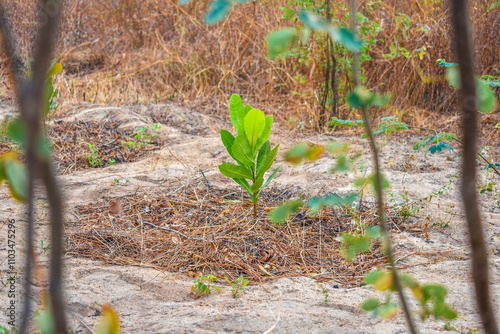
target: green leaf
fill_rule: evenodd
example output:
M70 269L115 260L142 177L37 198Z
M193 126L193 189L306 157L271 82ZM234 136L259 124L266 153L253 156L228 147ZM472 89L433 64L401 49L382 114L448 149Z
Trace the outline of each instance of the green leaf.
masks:
M482 81L476 78L476 93L478 101L478 111L484 113L488 113L494 111L496 107L496 97L494 92L489 85ZM450 85L459 90L461 86L460 73L458 69L453 67L449 67L447 73L447 78Z
M63 66L59 63L54 63L49 70L47 76L48 79L53 79L51 78L57 74L61 73L63 69ZM52 60L55 61L55 60L56 59Z
M24 124L20 118L16 118L9 122L9 123L7 127L7 135L13 140L25 147L27 142L27 132L25 128Z
M384 175L385 174L381 174L382 191L388 188L389 188L390 184L389 182ZM376 186L376 175L374 172L369 178L371 183L373 187L373 190L376 194L378 190Z
M299 165L302 161L307 155L308 150L308 146L307 144L302 142L302 143L297 144L295 145L286 152L284 157L285 161L290 162L295 165Z
M346 153L348 152L350 147L350 143L348 142L342 142L344 143L336 142L329 142L327 145L327 149L331 154Z
M247 113L252 109L254 109L249 105L247 105L249 104L245 105L244 110L245 117Z
M116 311L110 306L106 304L103 309L101 318L95 329L95 334L121 334L120 326L119 317Z
M274 31L269 34L266 39L267 45L268 57L272 60L276 59L279 56L284 56L288 55L289 51L292 47L298 40L298 31L294 28L286 28Z
M234 181L245 189L248 193L252 202L253 202L254 198L253 193L249 184L246 180L247 179L241 179L233 178Z
M25 166L16 159L4 159L4 168L5 178L7 179L11 193L13 197L20 201L26 201L28 196L28 172Z
M298 14L299 19L309 28L315 31L322 32L327 32L332 40L339 43L343 44L348 50L353 51L359 51L363 45L362 41L356 39L353 33L348 29L334 26L329 23L324 19L319 16L307 11L303 10Z
M257 152L257 142L262 133L264 129L266 124L266 120L263 112L257 109L251 109L245 117L244 122L244 126L246 138L247 138L251 148L253 156L255 156Z
M362 310L367 311L372 311L376 309L380 304L380 301L376 298L368 298L362 303L361 308Z
M179 0L179 5L185 5L191 2L193 0Z
M279 165L268 178L264 184L262 186L258 192L258 195L262 192L265 187L270 183L275 176L279 170L281 166L282 165Z
M258 153L257 160L257 164L256 168L257 176L262 168L263 164L263 163L266 158L269 154L271 150L271 147L270 142L268 139L263 146L260 149Z
M269 115L265 117L265 126L257 142L256 147L258 149L266 142L267 142L270 136L273 122L273 115Z
M263 176L267 170L269 170L274 162L275 159L277 155L279 147L279 143L267 156L263 162L257 176Z
M253 193L257 193L260 188L263 184L264 183L264 179L263 175L257 178L257 179L252 186L251 189Z
M454 88L459 89L461 84L460 83L460 75L458 69L453 67L449 67L447 71L447 79L450 85Z
M364 279L363 277L363 282L368 285L369 284L375 284L376 281L380 278L386 274L386 272L381 270L374 270L365 275Z
M51 155L51 151L50 144L47 137L43 134L41 134L39 138L35 143L36 153L40 158L41 160L46 161L46 162L50 160Z
M54 322L53 324L52 316L50 310L43 310L39 312L38 313L38 314L35 313L37 327L40 333L41 334L51 334L55 333Z
M497 103L495 94L493 90L489 86L483 82L477 79L477 93L479 105L478 106L478 110L482 113L488 113L493 112L496 108Z
M349 29L345 28L332 27L329 31L330 37L335 41L343 44L349 50L353 52L359 51L363 46L363 42L357 39L354 35Z
M350 92L349 92L346 98L347 102L351 108L355 109L359 109L366 108L373 106L382 106L386 104L390 101L391 97L389 94L384 96L375 94L368 89L363 86L359 86Z
M333 194L322 197L311 198L308 202L308 206L311 210L311 214L314 215L319 212L322 208L326 207L330 207L335 205L344 206L348 205L357 199L358 195L355 193L349 195L344 198L336 194Z
M230 99L229 105L230 113L231 120L236 130L238 135L244 135L244 121L246 113L245 112L242 101L240 96L236 94L233 94Z
M224 163L218 166L218 167L221 173L226 176L230 178L237 179L253 179L253 176L250 170L244 167L236 165L229 163Z
M330 25L327 21L319 16L314 14L308 11L302 10L301 10L297 16L304 24L304 25L313 30L319 32L328 32Z
M238 161L235 157L232 151L232 147L234 143L235 139L235 138L229 131L222 129L221 132L221 139L226 149L229 154L234 160Z
M377 314L381 317L385 319L390 319L397 315L398 311L399 313L399 308L398 304L391 302L390 303L384 304L378 307L377 312Z
M457 312L448 306L446 303L442 302L436 302L432 310L432 314L437 318L441 318L449 320L454 320L457 316Z
M371 226L366 229L365 234L367 236L370 238L374 239L379 238L381 234L379 226Z
M276 223L282 222L287 219L288 219L288 217L296 212L302 204L303 200L299 198L294 200L288 201L281 205L270 211L269 216L272 221Z
M238 135L235 140L231 149L236 159L235 160L239 161L245 165L250 166L253 168L255 164L253 154L249 143L247 139L244 135Z
M215 24L225 19L231 10L233 6L233 0L213 0L210 5L208 11L205 16L205 20L206 24L210 26Z
M332 173L341 172L346 172L350 170L350 165L346 155L342 154L341 154L337 156L336 161L336 165L328 172Z

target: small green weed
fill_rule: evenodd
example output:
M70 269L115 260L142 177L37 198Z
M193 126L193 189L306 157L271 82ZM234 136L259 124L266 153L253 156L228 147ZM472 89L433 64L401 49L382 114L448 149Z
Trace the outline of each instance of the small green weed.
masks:
M470 329L466 332L460 330L453 326L448 322L449 323L445 323L444 328L445 329L449 331L453 331L457 333L464 334L471 334L478 333L479 331L479 329Z
M239 295L240 291L244 291L246 286L249 282L248 280L243 277L243 275L240 275L240 277L236 279L234 283L233 283L226 277L223 278L231 285L231 291L232 295L235 299L240 297Z
M217 277L216 276L212 274L207 274L209 275L204 275L194 280L194 283L191 289L192 290L194 294L194 298L197 299L201 297L206 295L210 295L212 293L212 289L217 289L215 290L221 291L221 289L213 284L217 281Z
M42 252L46 252L49 248L50 250L50 244L46 245L43 240L39 240L40 245L41 249Z
M322 285L324 284L318 284L318 285L321 289L323 294L325 303L326 303L330 300L328 300L330 295L329 294L328 290Z
M88 143L89 151L90 149L90 154L88 154L87 153L86 158L91 167L100 167L103 165L103 161L99 155L98 151L98 147L97 149L94 144Z
M154 137L159 134L159 130L161 129L161 125L158 123L152 123L151 127L153 132L150 134L147 133L148 128L144 127L137 128L133 138L136 140L125 141L121 141L121 145L129 149L144 147L147 147L151 142Z

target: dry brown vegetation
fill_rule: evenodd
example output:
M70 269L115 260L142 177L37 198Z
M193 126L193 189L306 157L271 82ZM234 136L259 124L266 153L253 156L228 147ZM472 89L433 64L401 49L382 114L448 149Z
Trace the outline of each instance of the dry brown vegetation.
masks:
M57 58L65 66L64 75L56 79L64 104L84 101L107 104L153 103L173 100L188 103L198 107L217 109L233 93L238 93L253 105L279 116L285 121L293 117L299 120L316 122L319 110L316 105L324 75L321 63L326 55L315 42L311 44L313 56L307 66L293 58L271 61L266 58L265 35L276 28L296 25L282 19L281 7L286 5L286 1L260 1L237 7L226 22L208 28L203 22L207 1L192 1L189 5L179 6L176 1L130 0L94 1L68 0L65 5L63 28L58 43ZM443 78L445 71L435 61L440 58L455 61L450 42L449 8L446 1L370 1L364 0L358 6L366 16L383 28L369 54L373 58L363 64L369 87L382 91L392 91L395 97L391 113L406 116L406 121L421 125L427 123L422 118L435 111L449 112L455 109L453 102L455 95ZM498 7L486 14L486 8L494 0L471 1L477 49L478 74L499 75L500 53L500 16ZM14 29L19 55L24 59L36 28L35 6L32 1L11 1L7 2ZM410 52L425 47L427 53L421 58L383 58L397 35L402 36L395 19L399 12L407 14L416 28L408 30L408 35L399 44ZM336 6L346 0L332 3L334 18L344 21L345 11ZM10 85L4 74L2 82L8 96ZM295 78L296 73L306 77L308 82L302 84ZM347 108L340 106L341 116L347 117ZM339 77L349 80L350 73L338 73ZM428 29L427 34L417 27Z
M256 224L251 217L250 203L245 203L240 190L229 191L225 189L199 187L195 184L181 184L169 183L160 190L142 190L116 200L106 198L101 201L78 207L79 219L71 224L67 238L68 254L102 260L107 263L123 265L144 265L175 271L188 272L192 275L209 272L221 277L225 275L236 279L241 273L255 281L290 276L306 276L321 280L335 279L347 285L358 285L363 275L373 267L385 263L378 243L370 253L361 255L352 263L346 263L339 248L339 235L347 231L353 232L356 227L349 224L353 213L348 209L326 209L313 218L300 213L286 225L265 224L262 216ZM263 193L260 205L267 210L288 199L299 194L296 189L284 189L274 187ZM425 232L426 228L419 223L403 218L392 209L387 212L393 223L391 227L395 231ZM371 202L369 206L363 205L356 216L368 226L378 224Z

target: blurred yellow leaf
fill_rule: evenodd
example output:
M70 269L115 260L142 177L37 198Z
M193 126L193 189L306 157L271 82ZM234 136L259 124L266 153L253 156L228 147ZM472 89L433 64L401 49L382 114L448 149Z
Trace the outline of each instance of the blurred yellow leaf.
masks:
M95 334L120 334L121 332L120 328L119 317L117 313L113 308L113 307L109 305L104 305L102 312L102 316L100 320L95 329Z

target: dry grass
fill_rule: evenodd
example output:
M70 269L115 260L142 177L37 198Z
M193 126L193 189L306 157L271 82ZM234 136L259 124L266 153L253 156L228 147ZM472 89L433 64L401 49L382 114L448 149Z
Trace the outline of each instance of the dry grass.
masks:
M301 214L284 225L278 226L269 222L263 214L280 202L296 195L296 191L272 188L262 194L260 204L260 218L255 224L251 216L251 205L246 203L240 190L200 188L193 184L185 185L170 183L159 189L141 188L138 192L121 198L106 198L101 201L78 207L78 220L68 225L67 240L69 254L96 259L114 264L151 266L172 271L199 273L210 273L235 278L242 274L254 282L287 276L305 276L328 280L335 279L346 284L359 284L361 278L370 269L377 266L385 266L385 259L377 245L370 253L358 256L353 263L346 263L339 252L339 237L342 232L355 231L361 226L377 225L377 218L371 204L355 214L357 223L353 223L354 211L329 208L314 217L308 217ZM421 227L402 219L394 213L389 212L395 230L423 231Z
M318 118L317 100L324 70L321 64L325 56L314 42L311 46L312 53L318 58L310 58L307 66L293 58L277 62L266 60L265 37L268 32L280 27L293 25L282 21L279 7L285 5L286 1L264 0L238 7L225 22L214 27L208 27L203 24L203 14L208 6L206 1L193 1L187 6L178 6L175 0L160 1L144 0L85 1L81 0L67 0L65 10L65 16L56 54L65 67L65 73L56 81L64 102L69 104L82 101L109 104L147 103L174 100L219 109L220 103L225 104L230 94L237 93L253 105L279 116L283 121L293 117L314 124ZM367 17L384 28L376 37L380 40L371 48L371 59L363 64L368 81L367 85L381 91L392 91L396 97L389 112L405 116L407 121L417 125L426 125L429 113L453 111L455 95L443 80L444 70L434 62L439 58L454 61L446 1L383 1L369 11L367 5L378 2L365 0L360 5ZM499 41L500 19L498 7L487 14L485 8L494 0L471 1L477 49L478 73L500 75ZM35 7L31 1L7 1L20 54L27 54L36 27ZM390 59L382 57L393 43L395 36L399 36L399 44L414 54L418 48L425 47L427 53L422 59L401 57ZM395 19L399 13L407 13L413 25L405 39ZM344 20L345 11L337 8L333 17ZM307 77L307 82L302 84L294 77L298 74ZM3 77L4 88L8 93L10 85ZM347 109L341 106L342 116L348 117ZM349 73L339 73L339 77L348 78ZM427 29L428 33L420 32L419 27Z

